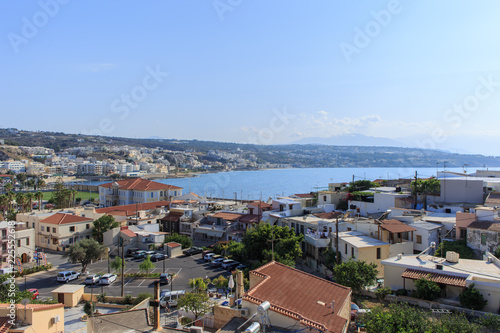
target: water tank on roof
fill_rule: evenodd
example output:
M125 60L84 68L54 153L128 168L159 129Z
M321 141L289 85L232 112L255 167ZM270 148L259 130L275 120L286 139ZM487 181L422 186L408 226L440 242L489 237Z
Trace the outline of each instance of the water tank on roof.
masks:
M260 332L260 324L258 322L254 322L243 332L246 333L255 333Z
M459 261L459 253L452 251L447 251L446 254L446 260L451 263L458 263Z

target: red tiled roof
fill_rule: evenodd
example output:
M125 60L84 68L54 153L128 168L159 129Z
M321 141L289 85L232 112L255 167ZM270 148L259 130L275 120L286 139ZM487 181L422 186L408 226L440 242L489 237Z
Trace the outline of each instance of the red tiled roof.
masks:
M174 248L177 247L181 246L181 244L174 242L170 242L166 244L168 245L166 246Z
M483 230L500 232L500 223L498 222L477 221L476 221L469 224L467 228L481 229Z
M293 194L296 196L300 198L313 198L313 195L309 193L304 193L306 194Z
M239 222L242 223L258 223L259 221L259 215L253 214L247 214L245 215L239 219Z
M112 182L99 185L101 187L111 188L113 183L117 183L120 189L125 190L151 191L154 190L162 190L183 189L180 187L170 185L148 180L141 178L130 178L132 179L119 180Z
M401 277L415 280L425 278L428 280L447 285L461 287L466 287L466 277L455 276L442 273L424 271L416 269L412 269L408 268L402 273Z
M56 213L40 221L41 223L58 224L56 225L84 222L89 222L94 220L89 218L74 215L70 214L60 213Z
M120 214L115 213L121 211L124 212L134 212L130 215L134 215L137 207L137 211L144 211L159 208L165 207L169 207L170 203L171 202L163 200L164 201L159 201L143 203L126 205L116 206L101 208L96 209L95 212L100 214L105 213L109 215L123 215Z
M265 202L261 201L253 201L255 202L251 202L247 204L257 208L262 208L262 209L266 208L270 208L273 206Z
M121 232L129 237L136 237L137 235L137 234L129 229L128 230L128 226L124 226L120 228L120 232Z
M224 220L231 221L236 221L243 216L244 216L244 214L234 213L224 212L220 212L215 214L210 216L210 217L215 218L220 218Z
M184 214L180 212L170 212L170 213L163 217L164 218L159 219L159 221L167 221L178 222L180 219Z
M8 317L0 317L0 333L7 333L12 325L9 322L10 318Z
M58 304L27 304L26 307L28 309L32 309L35 311L39 311L51 309L55 308L64 307L64 304L60 303L56 303ZM0 308L9 308L10 304L11 303L0 303ZM24 309L24 306L20 304L16 304L17 309Z
M348 320L340 316L338 311L344 306L350 307L351 289L287 266L276 262L271 262L249 273L265 279L254 286L243 296L243 300L256 304L260 304L267 300L271 305L270 310L292 318L299 321L303 325L323 331L336 332L342 332ZM332 311L331 304L335 300L334 312Z
M343 215L345 213L339 212L330 212L328 213L321 213L313 214L314 216L325 219L334 219Z
M381 228L386 230L392 233L398 233L414 231L418 230L400 221L390 219L392 220L383 220L381 224L380 225Z

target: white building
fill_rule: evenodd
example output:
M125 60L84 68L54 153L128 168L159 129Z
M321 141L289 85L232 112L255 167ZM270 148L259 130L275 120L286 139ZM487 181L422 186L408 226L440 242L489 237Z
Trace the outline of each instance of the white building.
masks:
M416 229L413 233L413 239L414 253L417 254L427 249L432 243L439 244L440 240L440 230L444 230L444 226L439 224L432 223L420 221L408 225Z

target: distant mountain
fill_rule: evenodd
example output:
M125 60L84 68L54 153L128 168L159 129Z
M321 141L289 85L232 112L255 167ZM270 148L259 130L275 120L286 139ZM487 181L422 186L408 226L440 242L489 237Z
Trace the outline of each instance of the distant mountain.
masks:
M145 139L149 140L167 140L166 138L157 136L152 136Z
M348 134L344 135L327 137L313 137L305 138L289 143L292 144L313 144L324 145L347 146L374 146L393 147L397 147L408 146L401 142L393 139L367 136L360 134Z

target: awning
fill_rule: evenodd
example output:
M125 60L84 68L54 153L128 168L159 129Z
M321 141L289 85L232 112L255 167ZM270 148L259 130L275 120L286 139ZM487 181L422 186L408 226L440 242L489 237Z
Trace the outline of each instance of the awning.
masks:
M457 276L441 273L424 271L416 269L412 269L408 268L402 273L401 277L415 280L425 278L429 280L437 283L460 287L466 287L466 277Z

